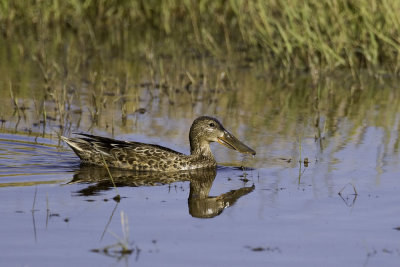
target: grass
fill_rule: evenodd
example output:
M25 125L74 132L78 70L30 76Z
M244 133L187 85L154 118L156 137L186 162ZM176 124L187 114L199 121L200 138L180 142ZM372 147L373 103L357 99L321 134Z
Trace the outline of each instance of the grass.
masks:
M372 72L378 68L382 68L398 74L400 65L400 40L399 36L400 22L400 2L387 0L338 0L332 1L304 0L261 0L249 1L235 0L225 1L219 0L181 1L175 0L163 1L129 0L69 1L35 1L23 2L4 0L0 2L0 21L3 26L1 30L4 39L31 34L38 37L39 43L48 41L64 43L67 37L72 34L81 40L84 47L90 47L98 52L103 42L110 42L114 48L114 55L122 57L133 52L130 39L135 39L135 46L143 50L160 45L164 42L173 42L176 50L184 51L189 47L220 57L225 57L236 51L251 53L254 60L262 60L271 69L281 68L289 71L304 69L314 74L327 69L349 68L356 76L360 68L366 68ZM41 68L47 78L50 74L45 68Z

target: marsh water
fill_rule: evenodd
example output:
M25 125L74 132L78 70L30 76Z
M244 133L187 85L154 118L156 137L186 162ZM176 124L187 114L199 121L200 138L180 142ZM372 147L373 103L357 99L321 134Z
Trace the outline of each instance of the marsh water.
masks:
M386 74L354 73L348 71L311 75L303 70L289 77L266 72L260 59L248 57L240 53L231 60L218 60L211 56L182 51L181 57L149 51L132 59L123 55L102 55L101 61L86 51L80 56L68 51L74 45L71 40L63 49L31 49L12 42L0 48L0 69L2 73L0 84L0 236L0 266L243 266L397 266L400 259L400 231L399 79ZM189 154L188 131L193 120L200 115L210 115L218 118L231 133L258 152L255 157L243 155L214 143L212 149L219 165L216 170L174 174L144 173L110 170L116 184L114 188L106 170L100 167L81 166L78 157L59 139L60 135L73 136L76 131L122 139L158 144Z

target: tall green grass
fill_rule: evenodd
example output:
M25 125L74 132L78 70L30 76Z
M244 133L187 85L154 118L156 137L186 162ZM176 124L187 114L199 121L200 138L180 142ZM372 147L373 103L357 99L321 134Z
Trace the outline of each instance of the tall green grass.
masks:
M167 38L173 40L181 50L191 47L219 56L224 56L236 51L244 51L252 54L254 60L264 60L270 68L283 68L287 70L303 69L315 72L340 68L350 68L355 74L361 67L373 71L379 68L398 73L400 65L400 1L382 0L258 0L251 1L241 0L168 0L164 1L150 0L84 0L22 1L0 0L0 16L1 32L4 39L29 34L43 36L43 33L54 41L62 42L67 34L74 34L95 46L104 41L113 43L116 51L127 51L126 42L132 35L144 37L136 39L136 45L145 47Z

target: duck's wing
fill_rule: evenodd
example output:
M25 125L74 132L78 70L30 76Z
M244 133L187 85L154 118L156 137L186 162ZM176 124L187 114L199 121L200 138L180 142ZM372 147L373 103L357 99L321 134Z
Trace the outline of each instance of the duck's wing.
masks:
M89 163L99 165L104 165L104 163L111 167L138 170L167 170L177 159L186 156L183 154L162 146L137 142L116 140L111 138L79 133L83 137L71 138L61 137L73 150L84 163Z

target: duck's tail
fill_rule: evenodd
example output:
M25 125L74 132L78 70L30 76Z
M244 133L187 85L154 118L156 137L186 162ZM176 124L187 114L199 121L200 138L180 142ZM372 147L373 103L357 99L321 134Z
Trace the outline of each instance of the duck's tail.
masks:
M61 135L61 139L70 146L75 153L80 159L86 161L89 157L90 159L90 151L93 150L92 146L90 143L83 139L79 138L69 138L62 136Z

